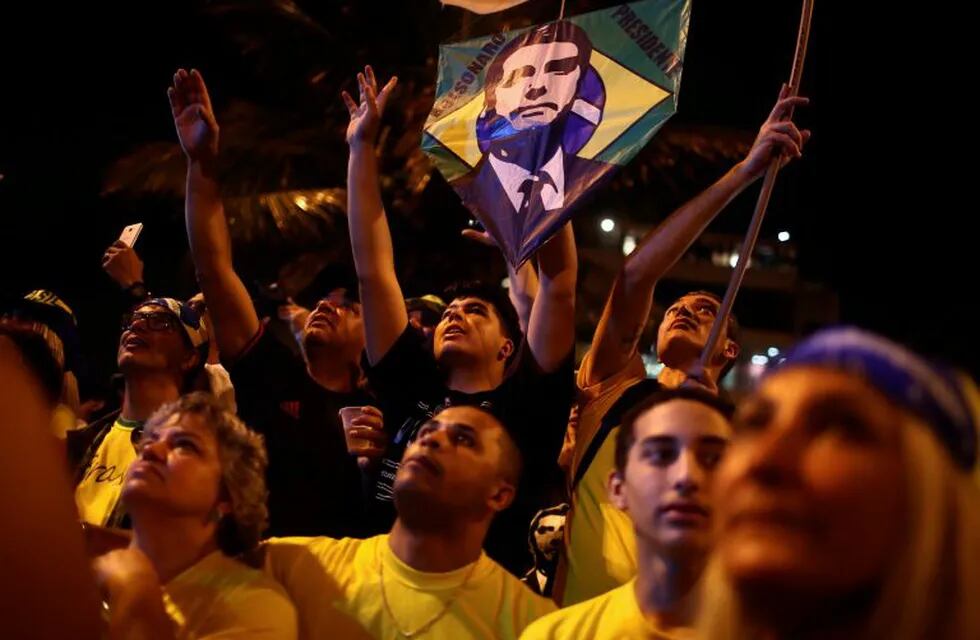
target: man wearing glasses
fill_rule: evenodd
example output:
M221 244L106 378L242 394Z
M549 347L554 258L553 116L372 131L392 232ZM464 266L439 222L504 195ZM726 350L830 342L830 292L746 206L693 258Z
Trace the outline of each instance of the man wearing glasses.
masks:
M74 463L76 487L75 498L82 521L103 526L120 526L124 515L118 504L123 478L128 467L137 458L134 445L145 420L164 403L173 401L192 389L206 362L209 345L208 328L194 309L172 298L154 298L141 303L124 317L116 362L124 378L122 409L96 421L86 427L68 434L69 454Z

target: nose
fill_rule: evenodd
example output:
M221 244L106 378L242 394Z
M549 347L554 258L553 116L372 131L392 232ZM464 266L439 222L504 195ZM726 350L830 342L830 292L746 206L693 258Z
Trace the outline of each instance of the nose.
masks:
M153 441L146 441L141 444L139 456L141 460L145 460L159 462L163 462L165 459L164 445L162 440L155 440Z
M322 312L339 318L343 307L328 299L324 299L319 301L314 310L314 312Z
M675 466L675 480L674 484L675 488L680 495L687 496L695 494L700 488L703 482L703 469L696 459L694 452L684 448L679 456Z
M445 322L449 322L458 321L462 320L462 315L459 311L457 307L449 307L443 319Z
M145 340L149 340L150 336L150 333L145 326L142 321L135 321L127 327L123 332L120 338L120 348L130 335L135 335Z
M682 316L689 319L695 319L695 314L689 307L685 305L681 305L678 307L677 314L678 316Z
M135 331L138 327L141 331L145 331L148 320L145 316L135 315L129 320L129 325L125 328L130 331Z
M527 92L525 93L525 97L530 100L535 100L547 93L547 88L543 86L529 88Z
M445 437L444 429L440 428L428 429L418 440L418 445L425 449L437 450L447 443L443 441Z
M789 425L771 424L768 428L753 439L751 443L745 443L744 473L750 475L757 481L768 486L776 486L791 483L798 470L801 457L807 444L804 435L798 430Z

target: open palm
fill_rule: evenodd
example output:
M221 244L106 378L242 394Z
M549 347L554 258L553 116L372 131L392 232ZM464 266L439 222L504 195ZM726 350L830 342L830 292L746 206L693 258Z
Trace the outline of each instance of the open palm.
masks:
M348 92L343 91L342 96L350 116L350 122L347 129L346 138L348 144L354 144L362 142L373 144L377 139L381 117L388 99L397 82L397 77L392 77L382 89L378 91L376 78L371 66L366 66L363 73L358 73L359 101L355 102Z
M173 76L173 86L168 89L168 96L180 144L188 158L192 160L212 159L217 155L219 130L208 93L201 74L196 70L187 71L180 68Z

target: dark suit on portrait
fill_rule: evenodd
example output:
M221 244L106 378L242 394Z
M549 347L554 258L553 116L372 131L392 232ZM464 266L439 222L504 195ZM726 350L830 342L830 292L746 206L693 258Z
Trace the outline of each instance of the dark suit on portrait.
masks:
M512 264L524 260L557 230L587 200L584 196L610 176L615 165L579 157L560 150L555 156L527 178L546 186L530 192L532 196L523 213L519 211L521 202L528 194L517 194L515 184L526 182L523 178L527 171L485 154L472 171L450 183L460 196L465 206L472 211L493 237L504 240L502 249ZM560 173L555 165L560 162Z

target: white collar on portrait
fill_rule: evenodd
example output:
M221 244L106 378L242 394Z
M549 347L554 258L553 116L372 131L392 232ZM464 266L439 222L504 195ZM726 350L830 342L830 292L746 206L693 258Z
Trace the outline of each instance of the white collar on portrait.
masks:
M520 208L524 195L520 190L521 185L533 174L519 165L505 161L490 153L489 160L493 171L511 203L516 213ZM564 156L560 146L550 160L541 167L538 173L545 172L551 177L554 187L550 184L545 185L541 192L541 196L545 210L561 209L564 205L565 190L564 175Z

